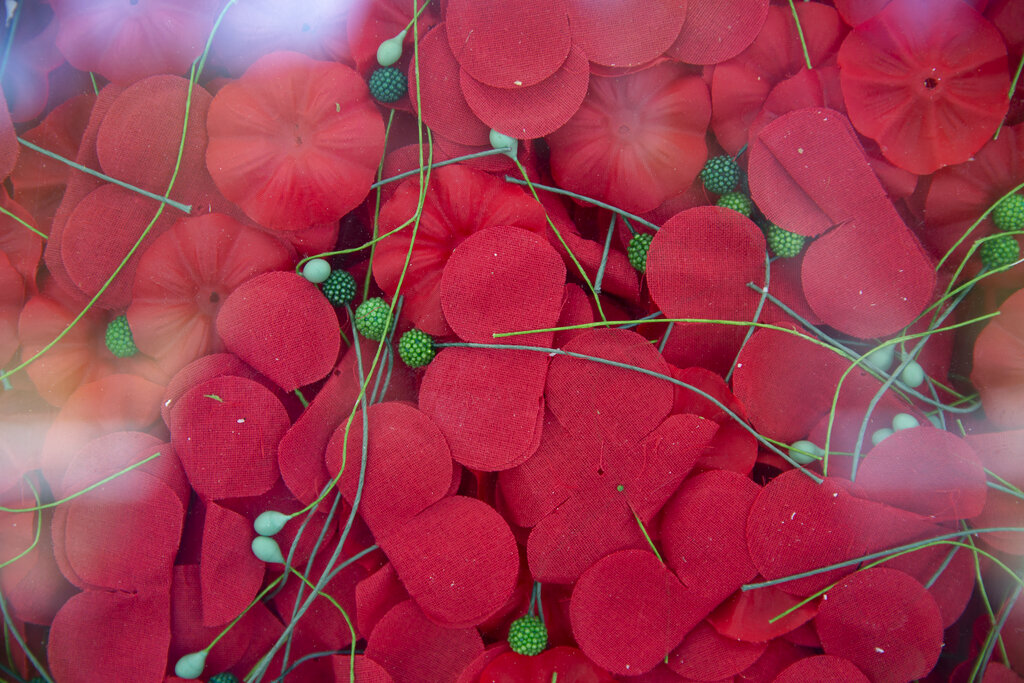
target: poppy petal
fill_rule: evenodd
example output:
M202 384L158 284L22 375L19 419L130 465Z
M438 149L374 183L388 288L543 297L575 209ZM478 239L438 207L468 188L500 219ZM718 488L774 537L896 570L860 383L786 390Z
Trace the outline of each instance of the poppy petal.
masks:
M206 507L203 534L200 574L202 593L202 620L204 626L221 626L240 614L255 597L263 580L266 565L255 556L251 549L252 525L249 520L231 510L211 502Z
M769 8L769 1L763 0L688 0L685 21L677 38L667 51L668 55L679 61L695 64L716 64L733 57L744 50L754 40L765 21Z
M831 655L818 655L805 658L784 669L775 680L778 683L798 683L811 680L826 682L863 683L869 683L869 679L857 666L847 659Z
M755 662L765 652L766 643L746 642L723 636L705 621L699 624L687 634L680 645L669 655L668 666L677 674L688 679L703 681L717 681L727 679L743 671Z
M677 38L687 15L687 0L653 4L635 0L614 3L594 4L579 0L568 0L568 7L573 43L581 48L591 62L609 66L631 66L643 64L652 60L667 50ZM637 17L643 17L643 21L637 21Z

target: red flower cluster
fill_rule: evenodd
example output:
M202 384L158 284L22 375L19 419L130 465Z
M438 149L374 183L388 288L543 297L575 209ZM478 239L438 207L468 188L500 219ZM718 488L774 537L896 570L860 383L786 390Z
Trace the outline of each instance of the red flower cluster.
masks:
M516 0L241 2L52 0L9 4L0 127L0 493L1 679L67 682L204 680L477 683L760 681L1019 681L1024 673L1024 475L1024 302L1019 236L1024 233L1024 111L1013 75L1024 46L1024 14L1012 0L775 1L761 0Z

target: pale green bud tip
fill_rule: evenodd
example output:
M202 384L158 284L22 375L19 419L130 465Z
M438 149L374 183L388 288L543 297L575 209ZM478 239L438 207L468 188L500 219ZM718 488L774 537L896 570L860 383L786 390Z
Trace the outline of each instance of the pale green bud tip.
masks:
M251 548L255 556L263 562L284 564L284 559L280 547L274 539L266 536L258 536L252 540Z
M305 279L314 284L320 284L327 280L331 273L331 266L327 261L321 258L314 258L307 262L303 267L302 274Z
M185 679L196 679L202 674L207 656L207 651L198 651L182 656L175 665L175 676Z
M883 428L874 432L871 438L873 445L877 446L883 441L894 433L893 429L887 428Z
M388 67L398 62L402 55L403 49L403 42L407 32L404 30L397 35L381 43L377 51L377 58L378 64L382 67Z
M802 465L813 463L822 457L823 453L822 449L812 442L805 440L799 440L791 445L789 452L791 459Z
M925 379L925 374L921 365L915 361L910 361L901 373L900 379L909 387L915 388L921 385Z
M918 420L912 415L905 413L899 413L893 417L892 424L893 431L898 431L913 428L919 426Z
M883 372L888 371L894 359L894 346L888 345L877 349L871 352L865 359L865 363Z
M258 516L254 523L254 528L256 532L262 536L274 536L284 527L291 518L289 516L274 510L269 510Z
M506 155L515 160L518 149L518 140L495 130L491 129L489 136L490 143L493 149L499 149L508 148Z

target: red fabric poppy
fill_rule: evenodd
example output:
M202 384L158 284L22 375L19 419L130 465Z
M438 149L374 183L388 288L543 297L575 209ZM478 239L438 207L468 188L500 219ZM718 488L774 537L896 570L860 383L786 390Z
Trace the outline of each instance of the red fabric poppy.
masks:
M818 655L803 659L787 667L775 680L779 683L799 683L810 680L819 681L823 683L868 683L869 679L857 666L847 659L831 655Z
M888 682L907 681L926 675L937 663L943 640L942 622L937 605L922 585L904 573L890 569L877 567L860 571L847 578L823 596L815 622L826 654L848 658L873 681Z
M167 659L167 650L171 639L170 624L170 598L166 590L148 593L87 590L71 598L58 613L49 632L47 658L51 673L58 680L73 683L97 683L103 680L163 680Z
M667 50L677 38L687 15L687 0L654 4L646 3L641 0L597 5L579 0L569 0L568 7L573 43L581 48L591 62L608 66L635 66L651 61Z
M243 516L211 501L206 507L203 532L201 561L199 565L202 596L202 622L204 626L215 626L224 624L240 614L255 597L263 581L266 565L253 554L250 543L253 533L251 522Z
M769 8L769 0L688 0L685 21L676 39L666 52L671 57L679 61L694 64L717 64L735 56L746 48L754 41L766 18Z
M415 326L432 335L443 335L450 332L441 309L441 279L444 268L456 247L474 233L493 226L512 226L539 233L546 228L543 208L520 188L502 182L483 172L457 165L441 167L432 173L410 263L401 291L405 298L403 313ZM373 267L374 280L388 294L394 296L409 248L413 229L411 225L377 244ZM414 215L419 197L419 182L414 178L402 183L393 196L380 210L380 233L396 229Z
M623 674L639 674L654 668L682 639L696 623L687 609L687 589L651 552L642 550L624 550L607 556L595 564L580 577L573 590L570 613L574 635L582 651L592 660L612 673Z
M423 122L439 135L464 145L479 146L488 145L489 128L481 122L470 108L463 95L460 83L460 66L449 44L446 25L441 24L422 37L419 46L420 68L420 94L419 105L414 97L411 104L422 118ZM410 65L409 82L415 84L415 73Z
M855 28L846 39L837 54L843 90L851 120L860 132L880 143L884 156L898 166L917 174L928 174L944 166L965 161L991 137L1007 111L1009 78L1005 45L998 30L980 14L961 0L893 0L875 16Z
M209 380L193 388L176 403L172 411L170 424L172 443L196 492L209 500L259 495L270 490L278 478L276 455L277 445L290 423L285 409L271 392L256 382L239 377L224 376Z
M214 321L225 300L242 283L261 273L288 269L292 263L292 256L287 248L273 237L248 227L225 215L211 214L204 216L181 220L152 243L139 260L131 302L126 312L135 342L140 350L156 359L167 372L172 373L208 353L220 350L222 345L214 329Z
M698 470L722 469L735 471L741 474L749 474L756 461L757 453L757 440L751 433L716 405L699 395L677 384L674 388L675 395L673 414L695 414L718 423L719 427L713 440L696 464ZM703 368L690 368L683 370L672 368L671 373L674 378L713 396L741 419L745 419L745 410L729 389L721 376Z
M456 59L473 78L493 87L510 88L535 85L553 74L564 62L569 52L571 43L567 0L529 0L525 1L499 0L449 0L445 15L449 45Z
M578 649L566 646L559 646L544 651L538 655L530 656L509 652L500 655L484 669L478 679L474 679L472 683L541 683L549 683L557 673L557 680L569 683L611 683L614 679L609 673L595 665Z
M712 129L719 144L730 154L737 154L748 141L748 130L775 86L799 74L806 64L795 23L788 7L778 5L765 9L767 13L756 39L741 54L715 67L711 86L712 108ZM845 33L840 20L834 9L819 3L796 3L796 10L800 19L812 65L817 67L829 63L835 50Z
M987 417L995 426L1005 429L1024 427L1024 335L1024 290L1008 298L999 309L1000 315L986 325L974 345L971 381L978 389Z
M377 625L368 638L365 655L385 668L396 683L414 683L425 680L439 681L455 679L461 671L484 650L480 634L474 628L444 628L431 622L411 599L402 603L391 609Z
M267 227L289 231L299 230L317 223L337 220L360 204L367 194L384 149L384 126L379 111L372 103L366 83L350 68L339 63L319 62L296 52L275 52L253 63L241 78L224 86L212 101L206 127L210 138L206 153L207 168L225 197L237 203L249 217Z
M172 1L162 0L126 6L117 0L55 0L51 3L59 28L56 40L57 46L72 65L81 70L96 72L111 81L126 84L154 74L187 72L191 62L198 57L213 22L216 3L208 0L183 5Z
M669 654L668 667L677 674L688 679L704 681L726 680L748 668L764 653L767 644L746 642L723 636L704 620L687 634L680 645Z
M393 532L446 494L452 481L452 463L448 446L440 430L427 416L414 408L401 403L380 403L369 407L367 414L370 436L367 440L367 461L359 512L378 540ZM355 497L360 477L362 442L362 412L355 414L347 435L344 422L336 429L326 449L325 459L330 476L338 481L338 489L351 505ZM411 452L417 455L412 460L408 457Z
M681 193L693 182L708 157L705 136L711 113L710 99L705 83L675 65L662 64L640 72L615 78L591 77L590 89L579 110L568 123L547 138L551 149L551 172L559 186L631 211L643 213L654 209L669 198Z

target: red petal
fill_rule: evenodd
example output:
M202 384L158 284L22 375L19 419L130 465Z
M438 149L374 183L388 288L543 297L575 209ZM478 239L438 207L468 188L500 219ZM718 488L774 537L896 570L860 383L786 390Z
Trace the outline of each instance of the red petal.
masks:
M926 175L948 164L964 162L992 136L1007 110L1009 78L1005 46L997 29L966 3L955 0L894 0L871 19L857 26L842 44L837 56L841 71L842 85L851 119L860 132L878 141L886 158L903 169Z
M764 23L769 5L768 0L688 0L686 18L678 37L667 51L668 55L679 61L697 64L716 64L737 55L753 41Z
M277 52L266 55L251 66L241 78L221 88L211 104L207 124L210 139L205 158L212 177L225 197L237 203L251 218L268 227L283 230L299 230L317 223L337 220L357 206L366 196L383 152L384 125L379 112L371 101L366 84L352 68L334 62L319 62L295 52Z
M971 380L978 389L988 420L998 428L1008 429L1024 427L1024 290L1008 298L999 309L1000 315L988 323L977 339L974 346Z
M59 681L71 683L98 683L111 680L129 681L134 680L162 681L167 663L167 651L170 640L170 601L166 590L150 593L131 593L88 590L73 597L65 604L55 618L49 634L47 657L52 675Z
M1006 431L994 433L968 436L967 440L981 458L985 466L995 474L1005 479L1018 488L1024 485L1024 471L1020 467L1024 453L1024 431ZM1010 494L991 488L987 495L985 508L981 514L972 520L972 526L980 528L986 527L1017 526L1024 517L1024 500ZM1024 555L1024 534L1013 532L983 534L981 538L989 545L1001 551L1015 555Z
M288 415L278 399L260 384L240 377L222 376L197 385L178 401L171 414L172 441L192 485L200 496L210 499L234 498L259 495L270 490L278 478L276 455L277 445L289 425Z
M550 683L557 673L557 680L569 683L608 683L614 680L609 673L598 667L576 648L565 646L558 646L545 651L538 655L530 656L509 652L500 655L484 670L479 678L479 683Z
M817 612L817 604L811 603L801 606L784 617L773 621L778 615L798 605L799 599L773 586L745 591L738 591L720 605L707 619L721 635L740 640L765 643L792 631L813 619Z
M596 5L579 0L569 0L568 5L573 42L581 48L591 62L609 66L629 66L638 65L651 61L667 50L678 36L687 15L687 0L676 0L672 2L651 4L638 0L623 1ZM680 59L691 62L695 60Z
M419 105L416 98L412 98L413 108L418 107L424 123L439 135L464 145L481 146L489 144L489 129L477 117L467 104L460 85L460 67L449 45L446 25L440 24L420 39L419 51L421 79ZM415 75L410 68L410 82L415 82Z
M823 597L815 622L826 654L848 658L871 679L882 683L913 680L928 674L938 661L943 641L942 621L937 604L919 582L901 572L884 568L873 568L860 571L845 579Z
M382 665L397 683L417 683L424 680L437 681L455 680L459 673L483 651L483 643L478 632L471 628L444 628L429 621L413 601L406 601L391 609L377 625L368 639L365 655Z
M818 655L803 659L789 666L774 680L778 683L802 683L806 681L819 681L823 683L869 683L869 680L857 666L847 659L831 655Z
M7 105L6 98L0 93L0 176L5 178L10 175L17 162L20 147L17 140L17 136Z
M649 551L625 550L605 557L584 573L574 587L570 609L573 633L583 652L596 663L614 674L639 674L654 668L677 645L696 622L688 612L687 590L671 572Z
M254 535L251 522L243 516L212 502L207 505L204 524L201 561L199 566L202 592L202 625L212 627L224 624L240 614L255 597L263 580L266 565L253 554L250 543Z
M357 619L356 623L358 631L363 634L371 633L381 618L392 608L410 597L398 577L392 564L388 563L371 575L362 580L356 587L356 598L357 604L356 615Z
M723 636L705 621L699 624L687 634L682 643L669 655L668 666L676 673L689 679L704 681L712 681L728 679L749 667L764 653L767 644L746 642Z
M21 275L15 270L4 252L0 251L0 365L6 365L20 345L20 341L18 337L18 323L25 296L25 287Z
M370 433L365 476L358 511L378 540L390 534L445 495L452 480L452 462L447 444L439 428L420 411L401 403L383 403L370 406L367 416ZM359 480L362 443L362 412L355 414L346 440L345 421L338 427L327 446L325 457L329 474L338 480L338 489L350 504L354 501Z
M378 539L409 592L429 620L450 628L459 628L478 624L502 607L514 589L519 567L518 549L511 531L502 517L486 504L474 499L454 496L442 500L426 509L387 537ZM379 624L371 636L371 644L380 626Z
M393 679L386 669L365 655L356 655L354 665L350 662L350 657L343 655L335 655L330 657L333 668L336 683L348 683L354 666L355 680L361 683L393 683Z
M452 52L462 67L475 79L491 86L507 88L535 85L555 72L565 61L570 49L569 17L565 0L449 0L446 12L448 39Z
M235 289L223 304L217 316L217 330L226 348L288 392L321 379L329 373L337 360L341 342L337 317L333 308L315 285L293 272L269 272L246 281Z

